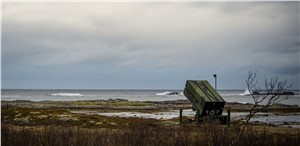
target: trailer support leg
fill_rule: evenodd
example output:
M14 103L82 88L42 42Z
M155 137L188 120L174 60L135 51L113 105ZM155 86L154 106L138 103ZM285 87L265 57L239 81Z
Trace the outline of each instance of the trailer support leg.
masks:
M227 110L228 116L226 119L226 122L229 127L230 125L230 109Z
M196 115L196 121L198 125L200 122L200 115L199 110L197 110Z
M182 123L182 110L181 108L179 112L180 124Z

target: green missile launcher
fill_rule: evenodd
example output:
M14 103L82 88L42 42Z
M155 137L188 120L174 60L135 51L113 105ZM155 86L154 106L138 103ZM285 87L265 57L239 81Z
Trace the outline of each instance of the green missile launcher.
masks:
M208 81L204 80L187 80L184 91L184 94L192 104L193 108L196 112L196 119L198 123L202 122L209 119L216 119L220 121L221 123L225 124L229 124L230 120L230 114L229 112L227 116L222 115L223 109L226 102L225 101L218 93L209 83Z

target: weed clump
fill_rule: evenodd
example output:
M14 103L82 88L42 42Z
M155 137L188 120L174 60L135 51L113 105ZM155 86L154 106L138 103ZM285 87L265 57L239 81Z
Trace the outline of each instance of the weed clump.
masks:
M172 145L176 146L183 145L189 146L196 145L220 146L235 145L276 145L299 145L299 138L300 133L292 135L287 133L275 134L270 133L265 129L261 131L255 130L255 128L251 128L247 129L244 135L240 139L236 139L240 131L240 127L217 126L213 124L195 125L184 125L166 126L162 124L152 124L149 122L143 122L141 121L134 124L130 124L127 129L91 128L74 127L56 126L18 126L6 124L1 125L2 139L1 144L6 146L23 145L31 146L42 145L64 146L65 145L78 145L82 146L103 145L110 146L121 145L125 146L140 145Z

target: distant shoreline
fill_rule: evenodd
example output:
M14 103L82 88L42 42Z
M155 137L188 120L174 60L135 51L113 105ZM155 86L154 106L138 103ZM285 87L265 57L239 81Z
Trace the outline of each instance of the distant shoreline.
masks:
M195 118L195 113L192 109L191 103L187 100L161 101L129 101L125 99L110 99L108 100L88 100L66 101L37 101L39 102L25 100L5 101L1 101L2 119L3 117L2 124L16 124L35 125L55 123L60 123L62 122L68 125L72 125L74 122L80 125L90 124L91 120L87 122L87 119L109 119L115 121L119 121L125 118L127 122L132 122L131 119L152 120L163 123L168 122L175 124L179 123L178 118L181 108L184 112L184 117L185 121L191 121ZM297 120L300 114L300 107L297 105L288 105L278 104L270 107L268 111L259 113L255 121L250 122L254 124L270 124L274 126L285 126L299 128L300 124ZM237 123L244 122L244 118L248 114L249 110L253 105L251 104L245 104L233 102L227 102L224 107L223 114L227 115L230 108L232 123ZM273 121L267 121L263 119L270 116L272 118L277 118ZM276 123L276 119L280 121L280 124ZM105 125L111 123L111 122L105 124ZM95 123L91 123L95 125Z
M36 108L54 108L75 109L116 109L123 110L121 109L128 110L152 110L175 109L192 109L191 103L187 100L162 101L129 101L125 99L111 99L107 100L88 100L66 101L37 101L23 100L5 101L1 101L1 108L17 107ZM246 112L251 108L253 104L247 103L227 102L225 105L224 110L230 109L231 111ZM275 111L279 112L280 111L285 112L289 111L296 112L300 112L300 107L297 105L291 105L278 104L272 105L269 109L269 111Z

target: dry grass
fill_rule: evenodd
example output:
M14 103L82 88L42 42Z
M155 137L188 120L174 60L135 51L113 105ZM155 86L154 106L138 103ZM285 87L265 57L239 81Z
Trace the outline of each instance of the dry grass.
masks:
M4 124L1 125L2 139L1 144L7 146L55 146L63 146L67 145L82 146L89 146L98 145L115 146L124 145L122 146L145 145L187 145L185 146L194 145L221 146L234 145L249 145L253 146L270 145L283 145L287 146L289 145L294 146L300 144L300 133L290 135L286 130L281 133L270 133L266 128L257 130L253 127L248 129L243 136L238 139L237 138L240 128L233 126L229 127L225 126L215 125L215 123L210 123L202 125L182 125L166 126L162 124L154 124L150 122L141 122L133 123L126 129L90 128L55 126L19 126Z
M271 145L275 145L295 146L300 145L300 129L258 126L250 126L242 136L238 138L241 124L233 122L230 127L211 122L202 125L186 124L177 125L173 124L166 125L167 121L151 119L130 118L110 117L94 115L78 114L74 114L65 108L52 108L12 107L6 107L1 109L1 146L65 146L69 145L74 146L92 146L103 145L108 146L163 145L181 145L190 146L194 145L215 146L232 146L247 145L252 146ZM179 119L175 119L177 123Z

